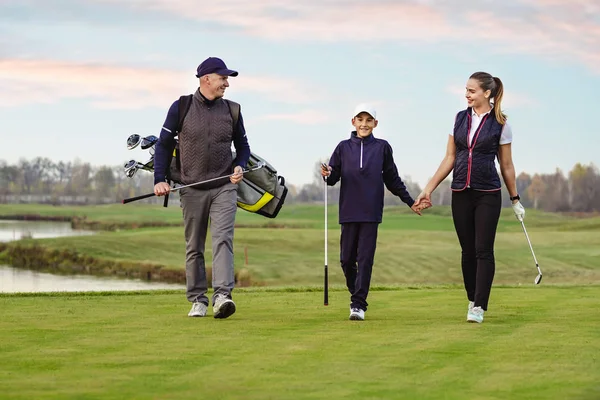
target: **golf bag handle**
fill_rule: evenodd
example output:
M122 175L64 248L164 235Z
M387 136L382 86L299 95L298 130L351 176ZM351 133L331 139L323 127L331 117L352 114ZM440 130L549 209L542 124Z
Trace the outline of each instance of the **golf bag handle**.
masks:
M198 185L207 183L222 179L229 178L237 173L233 173L228 175L227 175L206 180L186 185L172 188L170 191L173 192L185 188ZM139 200L155 196L154 192L130 198L124 199L122 200L122 204L125 204ZM254 171L264 167L266 165L260 161L256 166L250 168L242 171L242 174Z

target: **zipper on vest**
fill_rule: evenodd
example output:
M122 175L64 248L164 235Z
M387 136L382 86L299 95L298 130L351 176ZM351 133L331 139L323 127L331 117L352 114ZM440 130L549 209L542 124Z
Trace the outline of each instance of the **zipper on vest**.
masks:
M467 128L468 132L467 137L467 146L469 151L468 162L468 167L466 183L465 188L470 188L470 183L472 167L473 149L477 141L479 135L487 119L490 114L488 112L480 122L478 127L475 133L475 136L471 144L469 143L471 127L471 123L472 119L470 115L467 113L468 119L468 124Z
M206 103L207 115L207 125L206 134L207 138L206 142L207 144L207 157L205 169L205 176L208 176L210 172L210 168L212 159L211 154L211 134L210 136L211 128L211 118L212 120L211 106L207 104Z
M363 144L364 140L361 139L361 144L360 161L360 169L364 168L363 167Z

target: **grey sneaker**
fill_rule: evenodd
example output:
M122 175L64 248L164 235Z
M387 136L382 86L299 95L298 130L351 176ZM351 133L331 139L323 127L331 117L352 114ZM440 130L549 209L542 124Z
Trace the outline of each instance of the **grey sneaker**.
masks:
M206 316L207 312L207 305L203 303L199 302L194 302L190 311L188 314L189 317L202 317Z
M213 302L213 310L214 318L221 319L227 318L235 313L236 309L235 303L230 299L226 295L218 294Z
M360 320L360 321L364 320L365 316L365 314L364 310L357 308L352 308L350 313L349 320Z
M482 307L476 306L478 307L473 307L471 311L468 313L467 320L469 322L478 323L482 323L484 318L484 311Z

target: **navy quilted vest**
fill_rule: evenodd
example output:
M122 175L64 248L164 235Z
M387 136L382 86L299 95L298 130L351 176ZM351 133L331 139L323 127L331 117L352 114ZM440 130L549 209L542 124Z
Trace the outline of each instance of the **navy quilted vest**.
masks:
M480 125L475 131L471 146L469 146L469 134L472 122L471 107L457 114L454 127L454 140L456 148L456 155L453 172L453 178L451 186L452 190L459 191L469 188L477 190L488 191L500 190L501 182L495 166L495 159L498 153L503 126L497 121L493 110L482 119Z

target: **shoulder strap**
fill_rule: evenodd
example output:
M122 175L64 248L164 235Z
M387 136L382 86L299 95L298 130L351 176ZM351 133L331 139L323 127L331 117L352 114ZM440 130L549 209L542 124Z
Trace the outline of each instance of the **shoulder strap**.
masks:
M189 110L192 103L192 99L193 95L189 95L181 96L179 100L179 113L177 129L177 135L181 132L183 124L183 122Z
M240 113L240 109L241 107L239 103L234 102L230 100L225 99L227 105L228 105L233 121L233 126L234 132L237 127L239 120Z

